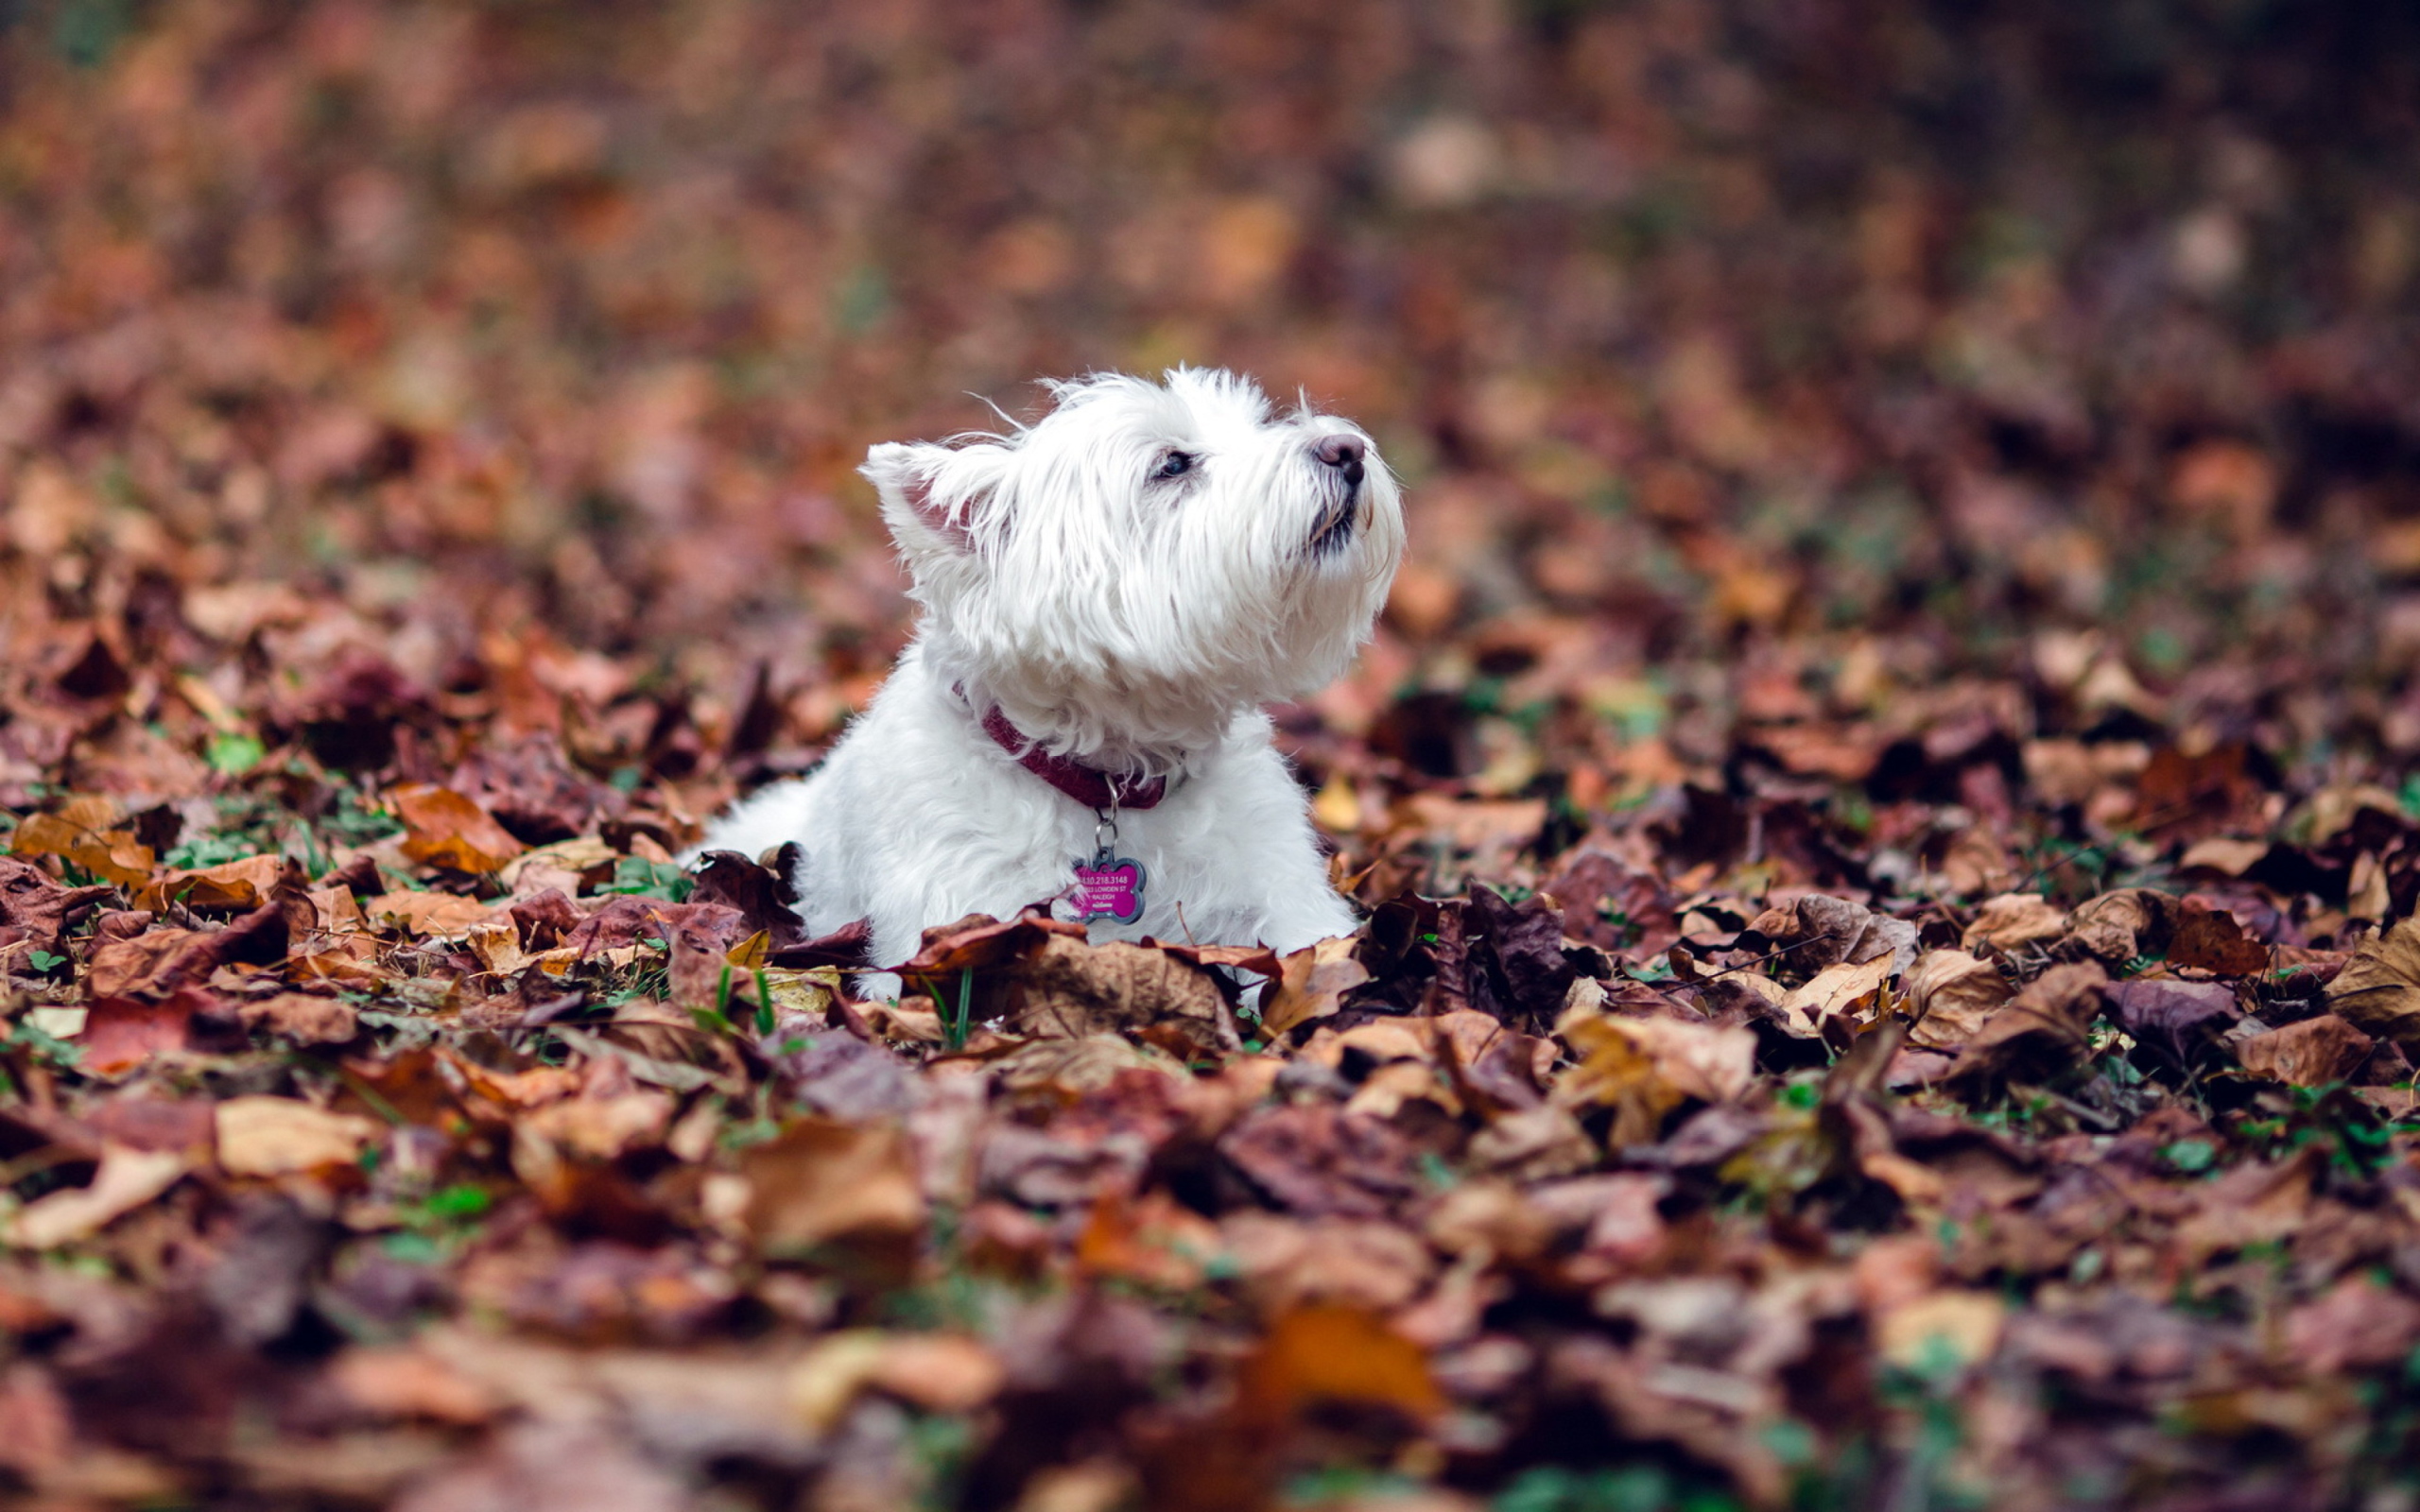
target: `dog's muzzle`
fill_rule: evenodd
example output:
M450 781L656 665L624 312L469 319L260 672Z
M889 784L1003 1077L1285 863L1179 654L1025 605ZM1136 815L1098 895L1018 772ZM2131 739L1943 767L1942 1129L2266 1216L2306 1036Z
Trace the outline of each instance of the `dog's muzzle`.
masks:
M1313 557L1322 556L1343 545L1350 538L1358 511L1358 497L1365 475L1366 443L1357 437L1340 434L1325 436L1313 443L1311 451L1328 484L1328 500L1309 538L1308 546Z

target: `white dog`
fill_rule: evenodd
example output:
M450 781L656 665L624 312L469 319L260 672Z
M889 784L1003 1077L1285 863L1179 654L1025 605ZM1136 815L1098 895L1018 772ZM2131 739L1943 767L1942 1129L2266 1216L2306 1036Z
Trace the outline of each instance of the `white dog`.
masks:
M1264 703L1308 695L1340 674L1373 627L1404 548L1399 491L1365 435L1346 421L1304 410L1277 416L1253 382L1223 372L1177 369L1160 385L1115 374L1053 385L1053 412L1012 435L873 446L865 464L925 612L917 634L885 686L815 774L757 793L712 825L700 849L757 854L794 839L805 851L795 881L805 927L819 935L867 919L870 965L891 968L915 954L925 927L1051 899L1100 938L1143 936L1291 949L1353 929L1356 916L1328 883L1301 790L1274 747Z

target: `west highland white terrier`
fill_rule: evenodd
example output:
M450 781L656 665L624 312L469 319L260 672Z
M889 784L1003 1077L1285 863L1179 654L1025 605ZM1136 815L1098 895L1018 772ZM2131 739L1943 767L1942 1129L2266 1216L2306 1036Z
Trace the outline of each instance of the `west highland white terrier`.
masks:
M1405 545L1399 491L1367 436L1346 420L1304 410L1279 415L1252 381L1221 371L1176 369L1162 383L1107 374L1050 386L1056 407L1031 426L940 444L876 444L865 464L924 611L916 635L883 688L814 774L755 794L711 825L701 848L756 854L793 840L804 850L794 881L805 927L820 935L867 920L870 967L893 967L915 954L923 929L978 912L1002 917L1045 899L1089 924L1095 939L1144 936L1291 950L1353 929L1356 916L1328 882L1302 792L1272 743L1266 703L1306 696L1339 676L1372 629Z

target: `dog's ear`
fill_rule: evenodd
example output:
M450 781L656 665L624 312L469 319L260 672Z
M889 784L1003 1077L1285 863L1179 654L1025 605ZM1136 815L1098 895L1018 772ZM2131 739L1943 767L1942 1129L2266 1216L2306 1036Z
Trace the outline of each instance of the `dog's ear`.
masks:
M986 441L955 448L928 443L881 443L871 448L860 473L876 487L889 528L903 550L916 556L932 550L973 554L998 527L994 507L996 491L1009 455L1008 449Z

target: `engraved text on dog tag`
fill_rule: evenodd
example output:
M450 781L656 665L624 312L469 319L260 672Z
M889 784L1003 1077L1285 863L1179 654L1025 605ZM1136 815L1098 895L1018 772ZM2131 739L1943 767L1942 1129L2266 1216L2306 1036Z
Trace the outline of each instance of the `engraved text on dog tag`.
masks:
M1079 858L1075 864L1075 883L1068 895L1084 923L1105 919L1120 924L1131 924L1141 917L1146 873L1140 861L1116 855L1117 837L1116 810L1098 810L1093 855L1088 863Z
M1092 864L1077 864L1075 896L1084 922L1105 919L1122 924L1134 922L1142 913L1146 873L1141 864L1130 857L1096 857Z

